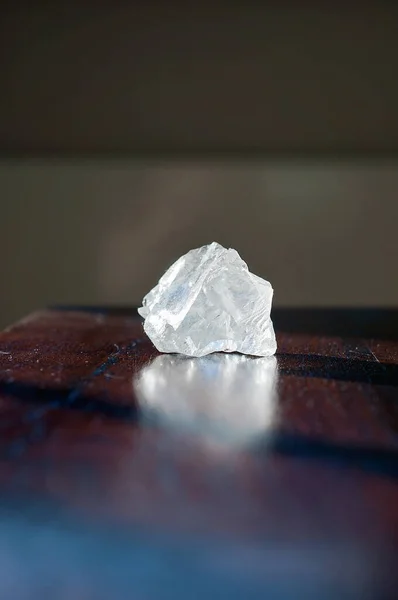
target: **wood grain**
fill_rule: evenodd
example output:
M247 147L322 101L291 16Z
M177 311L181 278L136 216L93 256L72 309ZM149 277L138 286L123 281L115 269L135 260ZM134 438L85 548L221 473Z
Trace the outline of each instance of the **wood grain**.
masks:
M302 583L303 597L327 597L331 589L338 589L338 597L391 597L397 581L398 514L398 313L393 311L275 311L278 346L275 371L262 371L264 363L230 361L205 363L177 362L161 356L144 335L141 321L133 309L62 308L38 312L0 334L0 525L8 513L38 524L41 535L53 520L69 520L97 535L106 527L133 537L138 530L176 540L181 538L190 550L199 539L209 549L220 543L237 548L237 557L261 549L262 580L255 559L246 561L241 580L253 582L253 598L279 589L281 598L297 598L295 587L284 589L284 572ZM101 578L90 577L86 569L87 598L107 597ZM163 597L154 591L145 595L136 580L134 592L139 597ZM19 549L14 555L13 569L21 568ZM148 412L145 393L155 403ZM279 572L269 566L277 555ZM230 565L223 571L227 580L234 568ZM32 599L39 593L30 581ZM67 573L60 566L57 582ZM256 424L256 409L264 420ZM215 431L214 422L225 424ZM262 401L270 405L262 412Z

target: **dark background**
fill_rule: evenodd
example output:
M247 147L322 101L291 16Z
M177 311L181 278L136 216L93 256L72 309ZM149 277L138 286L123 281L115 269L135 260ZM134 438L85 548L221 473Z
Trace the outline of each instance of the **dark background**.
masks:
M398 298L397 261L398 183L397 158L398 142L398 5L393 2L150 2L5 2L0 9L1 73L0 116L0 276L4 286L0 304L0 320L3 325L37 307L56 302L137 303L171 262L189 248L214 240L236 247L254 271L272 281L278 305L396 305Z

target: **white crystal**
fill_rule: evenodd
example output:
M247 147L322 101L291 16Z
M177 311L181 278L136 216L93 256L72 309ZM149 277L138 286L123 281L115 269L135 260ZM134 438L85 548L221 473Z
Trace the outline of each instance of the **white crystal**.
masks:
M276 350L276 339L270 315L273 293L270 283L249 272L247 265L240 257L236 250L226 248L214 242L208 245L190 251L177 260L160 279L158 284L145 296L142 307L138 311L144 318L144 330L158 350L165 353L179 353L189 356L199 357L215 352L239 352L243 354L258 356L272 356Z

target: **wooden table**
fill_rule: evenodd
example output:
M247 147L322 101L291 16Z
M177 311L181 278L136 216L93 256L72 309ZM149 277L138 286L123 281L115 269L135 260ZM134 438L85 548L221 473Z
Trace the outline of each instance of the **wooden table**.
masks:
M398 598L398 310L274 310L278 342L277 359L255 359L232 355L215 355L202 359L188 359L171 355L159 355L143 332L141 320L133 309L65 308L37 312L0 334L0 393L1 419L0 508L1 598L141 599L146 598L292 598Z

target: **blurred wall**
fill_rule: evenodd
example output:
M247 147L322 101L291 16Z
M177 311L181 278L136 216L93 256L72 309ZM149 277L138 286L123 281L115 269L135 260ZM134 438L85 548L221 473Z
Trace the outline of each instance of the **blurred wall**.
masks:
M215 240L238 249L253 271L271 280L275 290L275 302L280 305L398 305L398 279L396 275L398 206L398 164L359 163L273 162L176 162L147 163L134 161L99 161L14 161L0 164L0 193L2 210L0 222L0 279L4 288L0 298L0 317L3 325L35 308L54 303L94 303L103 302L137 304L171 262L188 249Z
M137 304L172 260L191 247L215 240L238 249L254 271L270 279L275 289L275 302L281 305L397 305L398 297L396 224L398 220L398 2L365 3L292 1L272 2L163 2L159 1L49 2L13 0L0 6L1 79L0 110L0 275L3 286L0 302L0 327L35 308L58 302L96 303L105 302Z
M297 0L256 0L184 2L175 0L120 0L94 1L60 0L56 2L4 0L0 8L1 77L0 112L0 151L17 153L58 152L74 153L123 152L243 152L247 151L286 152L372 152L398 150L398 3L392 1L364 2Z

